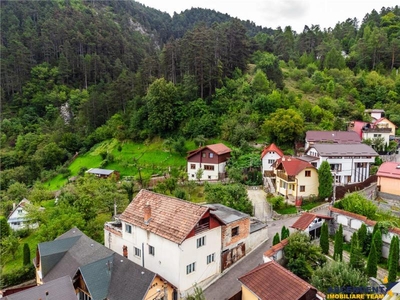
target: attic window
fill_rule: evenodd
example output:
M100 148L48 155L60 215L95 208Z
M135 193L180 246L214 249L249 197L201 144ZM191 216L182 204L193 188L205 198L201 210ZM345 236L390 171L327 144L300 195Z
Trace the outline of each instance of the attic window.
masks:
M209 153L209 158L213 158L214 156L214 154L213 153Z

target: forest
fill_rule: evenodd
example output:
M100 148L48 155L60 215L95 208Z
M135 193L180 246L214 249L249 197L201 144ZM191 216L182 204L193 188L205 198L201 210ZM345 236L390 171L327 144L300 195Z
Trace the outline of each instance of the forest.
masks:
M302 32L294 32L290 26L274 29L261 27L249 21L243 21L212 10L194 8L172 16L133 1L54 0L50 1L1 1L1 113L0 186L2 215L7 216L17 196L26 195L31 189L30 199L51 199L50 192L37 187L60 173L65 172L71 158L88 152L94 146L111 139L149 144L155 139L186 142L198 139L217 139L242 150L236 153L248 155L250 143L266 144L274 142L288 154L293 154L296 143L303 140L306 130L346 130L348 121L365 119L364 110L368 108L384 109L387 117L400 128L400 6L384 7L378 12L373 10L362 19L339 20L334 28L322 29L317 24L305 25ZM88 179L66 193L66 203L78 203L76 189L94 189L95 184ZM108 185L103 188L121 203L127 202L130 193ZM80 200L81 212L90 211L87 216L76 215L83 223L94 222L91 206ZM112 202L103 204L108 213L112 211ZM102 227L103 218L96 226ZM93 190L92 195L101 196Z

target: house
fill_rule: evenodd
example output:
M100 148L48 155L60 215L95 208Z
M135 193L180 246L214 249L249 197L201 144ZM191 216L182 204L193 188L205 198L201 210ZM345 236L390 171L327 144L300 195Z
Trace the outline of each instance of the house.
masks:
M311 213L305 212L300 217L295 223L291 226L290 227L309 234L311 238L312 239L319 238L321 234L321 228L323 223L328 221L332 219L330 216Z
M374 119L374 121L370 123L361 121L353 121L349 123L348 130L356 132L364 141L368 139L372 141L377 138L382 138L384 145L388 145L391 140L395 137L397 126L390 121L386 118L382 117L383 118Z
M219 144L208 145L189 152L187 158L188 180L197 180L196 175L200 168L204 171L200 180L220 180L226 178L226 164L230 157L231 149L221 143L217 143Z
M278 147L273 143L264 148L261 155L262 165L262 172L263 176L273 176L273 165L277 159L282 158L284 155L281 149Z
M96 168L92 168L88 170L87 169L86 173L94 175L97 177L102 178L108 178L112 176L113 175L115 175L117 180L118 180L120 176L119 172L115 171L116 170L111 170Z
M265 263L270 261L273 260L279 263L284 257L284 249L285 247L288 243L288 238L286 238L282 240L277 244L272 246L271 248L264 252L263 257L263 262Z
M276 189L277 193L284 196L288 199L289 198L297 199L302 197L306 198L314 195L318 195L318 187L319 185L317 169L313 165L306 161L294 157L284 156L275 162L274 170L276 177Z
M257 267L246 274L237 279L242 283L242 300L262 300L279 299L304 300L325 299L325 295L320 292L314 287L302 279L280 265L276 261L271 260Z
M104 230L105 235L104 240L107 247L121 254L130 260L158 274L176 286L183 298L192 289L194 284L202 286L210 281L221 272L221 224L209 207L196 204L176 198L156 193L142 189L136 196L116 221L106 223Z
M385 113L386 112L382 109L367 109L363 112L366 114L370 116L374 121L384 117Z
M390 130L390 136L392 136L394 137L396 133L396 130L398 127L388 119L384 117L378 119L373 122L374 127L380 128L383 129L389 128Z
M57 238L53 241L49 242L40 243L37 248L35 261L37 285L45 284L66 276L72 279L74 286L76 297L79 299L91 300L102 299L113 299L117 300L122 299L147 299L151 296L167 293L167 299L173 299L174 287L157 274L134 263L122 256L107 248L86 236L78 228L73 228Z
M377 174L377 184L380 194L386 198L390 198L400 200L400 163L394 162L384 162L379 168Z
M14 230L18 230L26 228L29 226L29 228L37 228L39 224L29 224L29 220L27 218L27 206L31 205L30 201L24 198L24 199L19 202L18 205L14 205L13 209L9 215L7 221L9 224L11 229Z
M323 161L327 161L330 165L335 178L336 183L344 183L342 184L362 182L366 180L370 175L370 165L375 162L375 157L379 155L374 149L367 145L362 143L356 144L327 144L324 143L320 144L316 144L312 145L306 150L305 155L318 158L315 162L318 169Z
M221 271L226 269L246 255L246 243L250 234L250 216L244 213L220 204L209 204L205 206L210 207L210 212L215 218L219 220L222 225L221 228L221 242L222 246L221 250L222 254L221 261Z
M55 299L72 300L76 300L77 298L71 277L67 276L65 276L52 280L44 284L26 289L16 293L6 296L2 299L9 300L17 300L40 299Z
M352 144L361 143L361 137L353 131L307 131L305 141L305 149L308 149L312 145L316 143L345 144Z

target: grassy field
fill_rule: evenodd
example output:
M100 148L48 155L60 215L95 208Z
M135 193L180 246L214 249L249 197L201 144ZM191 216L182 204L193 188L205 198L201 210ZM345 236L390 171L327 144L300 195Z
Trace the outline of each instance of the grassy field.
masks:
M283 208L275 211L278 213L281 214L293 214L297 213L297 210L295 206L288 206ZM307 203L301 206L301 208L303 211L307 211L313 208L325 203L326 202L309 202L311 203Z
M89 151L83 155L77 157L68 167L72 176L77 176L82 168L88 169L93 168L102 168L115 170L119 172L121 177L128 176L138 177L140 167L142 177L149 177L153 175L161 175L168 171L169 168L185 168L186 164L186 157L182 156L175 152L165 148L162 140L155 140L148 144L129 142L120 142L114 139L100 143L95 146ZM43 184L46 188L53 191L57 190L67 183L68 179L60 174ZM103 164L102 153L109 153L114 157L114 161ZM192 150L196 148L195 143L190 141L186 143L187 150Z

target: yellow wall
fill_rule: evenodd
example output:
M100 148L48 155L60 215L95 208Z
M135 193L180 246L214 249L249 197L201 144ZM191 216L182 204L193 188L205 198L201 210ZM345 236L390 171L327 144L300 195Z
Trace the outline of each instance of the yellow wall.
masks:
M147 300L153 299L157 297L160 293L159 294L158 289L160 290L162 295L165 293L163 293L164 289L164 281L158 276L156 276L153 281L149 290L145 298ZM173 298L173 288L168 282L167 285L168 300L172 300Z
M303 170L296 176L298 185L295 189L294 194L295 197L307 197L311 195L319 196L318 195L318 189L319 185L318 176L317 170L314 168L307 168ZM308 177L305 176L305 171L311 171L311 175L312 176ZM305 186L305 192L300 192L300 186Z
M400 179L390 178L383 177L379 177L378 184L381 186L380 191L386 193L400 196Z
M257 298L246 286L242 285L242 300L258 300L258 296Z

